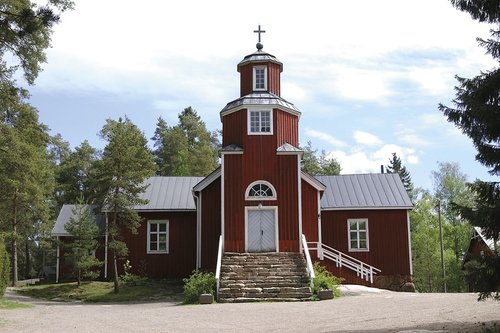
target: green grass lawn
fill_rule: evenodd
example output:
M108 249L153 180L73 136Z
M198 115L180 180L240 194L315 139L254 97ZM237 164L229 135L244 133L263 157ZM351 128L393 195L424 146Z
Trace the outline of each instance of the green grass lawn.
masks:
M29 304L12 301L4 299L0 299L0 309L10 309L25 308L29 308L34 306L30 304Z
M138 285L120 285L120 293L114 293L112 282L99 282L95 281L89 282L84 282L78 287L76 282L67 283L49 284L21 287L16 289L17 292L23 295L49 300L68 301L99 302L139 302L168 301L181 302L183 297L182 281L178 280L148 280Z

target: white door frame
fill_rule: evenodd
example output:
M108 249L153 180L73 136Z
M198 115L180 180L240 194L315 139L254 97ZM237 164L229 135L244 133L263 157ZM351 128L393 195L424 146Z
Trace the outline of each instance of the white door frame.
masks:
M278 218L278 206L264 206L258 205L260 206L246 206L245 209L245 252L248 252L248 221L249 211L270 210L274 210L275 214L274 213L275 231L275 242L276 252L279 252L279 239Z

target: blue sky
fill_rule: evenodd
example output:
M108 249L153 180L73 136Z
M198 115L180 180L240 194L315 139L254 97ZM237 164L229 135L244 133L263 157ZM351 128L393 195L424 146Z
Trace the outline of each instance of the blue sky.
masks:
M284 62L281 96L301 109L300 140L303 146L310 140L314 147L339 160L343 173L379 172L381 164L387 165L392 152L396 152L409 170L416 186L432 189L431 171L437 170L437 162L457 162L470 179L491 179L485 168L474 160L475 151L469 139L447 121L437 108L439 102L449 105L454 97L455 75L471 77L496 65L477 44L476 36L488 37L489 26L475 22L466 14L454 9L447 0L311 1L219 1L185 0L177 2L150 0L140 2L125 0L79 0L74 11L62 14L62 21L55 29L44 70L30 90L32 104L38 108L41 121L51 128L52 134L59 133L74 147L86 140L99 149L105 144L97 135L107 119L127 115L149 138L153 136L158 117L163 117L171 125L176 124L178 113L188 106L195 108L210 130L221 129L219 113L226 103L239 97L239 75L235 66L246 55L255 51L256 36L253 32L259 23L266 32L262 37L265 50Z

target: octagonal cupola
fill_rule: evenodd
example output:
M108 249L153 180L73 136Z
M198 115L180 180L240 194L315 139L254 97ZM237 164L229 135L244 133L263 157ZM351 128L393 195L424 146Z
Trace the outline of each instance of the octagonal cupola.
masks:
M280 74L283 69L283 64L274 56L264 51L263 50L263 45L260 40L260 33L266 32L260 29L253 32L259 33L259 41L256 45L257 51L244 57L244 59L238 64L237 69L240 74L240 97L254 93L261 93L268 92L280 96Z

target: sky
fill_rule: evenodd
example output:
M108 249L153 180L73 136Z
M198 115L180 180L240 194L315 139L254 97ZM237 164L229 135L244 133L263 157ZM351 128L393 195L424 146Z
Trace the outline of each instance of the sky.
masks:
M103 148L105 144L97 135L106 120L127 116L150 138L154 135L158 117L164 118L170 126L177 124L177 115L189 105L197 111L209 130L221 129L219 113L227 103L239 97L239 74L236 67L243 57L256 51L257 35L253 32L259 25L267 32L262 35L263 50L276 56L284 65L281 81L281 97L293 103L302 112L299 124L300 144L304 146L310 141L313 147L339 160L343 174L380 172L380 165L387 165L395 151L409 171L416 186L433 190L431 172L438 170L438 162L456 162L469 179L492 179L485 167L474 160L476 152L469 139L438 111L438 103L453 106L455 76L472 77L495 66L495 62L477 44L476 37L489 37L490 26L472 20L469 15L454 9L448 0L377 0L340 1L336 0L284 1L185 0L181 1L77 0L73 11L63 13L52 37L52 47L47 52L47 61L34 86L29 87L32 104L39 110L40 120L51 129L51 134L59 134L74 147L87 139L93 147Z

